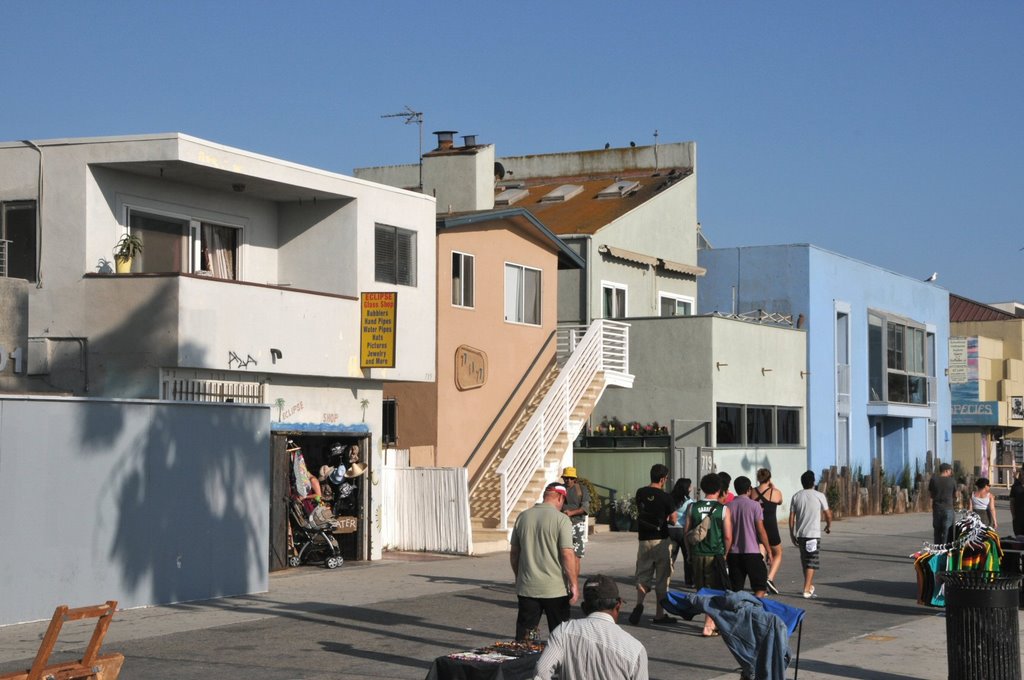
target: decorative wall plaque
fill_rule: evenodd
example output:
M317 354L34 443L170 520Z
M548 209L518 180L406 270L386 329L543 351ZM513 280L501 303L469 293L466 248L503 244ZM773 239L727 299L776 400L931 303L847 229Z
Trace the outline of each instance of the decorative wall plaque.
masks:
M463 345L457 348L455 355L455 384L459 390L465 390L479 388L487 382L487 357L483 351Z

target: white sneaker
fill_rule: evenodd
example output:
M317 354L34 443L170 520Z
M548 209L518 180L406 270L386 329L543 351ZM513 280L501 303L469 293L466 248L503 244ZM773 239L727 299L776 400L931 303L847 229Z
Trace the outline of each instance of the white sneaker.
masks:
M814 585L813 587L812 585L810 591L804 591L803 596L805 599L816 598L815 589Z

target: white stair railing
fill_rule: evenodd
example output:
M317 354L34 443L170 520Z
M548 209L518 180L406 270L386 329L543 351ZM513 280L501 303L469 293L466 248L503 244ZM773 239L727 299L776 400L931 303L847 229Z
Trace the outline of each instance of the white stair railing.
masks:
M544 465L544 458L559 434L565 433L571 442L578 434L583 422L571 422L571 414L599 372L605 372L605 383L631 387L633 377L628 372L628 324L600 319L594 321L589 328L576 326L559 328L558 347L560 358L568 354L557 379L543 399L496 470L500 480L500 528L507 529L509 516L516 502L520 498L536 471Z

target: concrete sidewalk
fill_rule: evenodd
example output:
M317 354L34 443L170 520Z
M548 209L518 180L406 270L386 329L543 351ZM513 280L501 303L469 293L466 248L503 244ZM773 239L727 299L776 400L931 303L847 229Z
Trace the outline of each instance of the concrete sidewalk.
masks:
M423 678L435 657L512 637L516 604L507 553L474 558L400 554L378 563L348 563L333 571L308 566L271 575L269 594L118 612L103 648L124 653L127 659L121 678L180 678L256 679ZM940 610L917 605L914 570L910 556L930 534L930 514L848 519L837 523L823 543L823 563L816 582L819 597L805 601L799 594L801 580L797 550L787 546L778 580L782 602L806 609L798 678L930 679L946 677L945 622ZM623 625L648 648L652 678L737 679L737 667L721 639L701 639L699 620L665 628L648 624L655 604L651 595L640 626ZM582 576L603 572L616 579L629 609L633 602L632 576L636 534L600 533L590 542ZM38 647L47 622L0 627L0 673L26 669ZM92 625L68 625L61 637L55 662L82 653ZM96 603L68 602L72 607Z

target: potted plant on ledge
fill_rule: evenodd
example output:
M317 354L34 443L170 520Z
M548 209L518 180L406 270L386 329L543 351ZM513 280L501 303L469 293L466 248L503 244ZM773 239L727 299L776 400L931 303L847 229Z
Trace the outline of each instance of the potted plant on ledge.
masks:
M139 236L129 233L125 233L115 245L113 252L114 256L116 273L122 274L131 272L133 258L143 250L143 243Z

